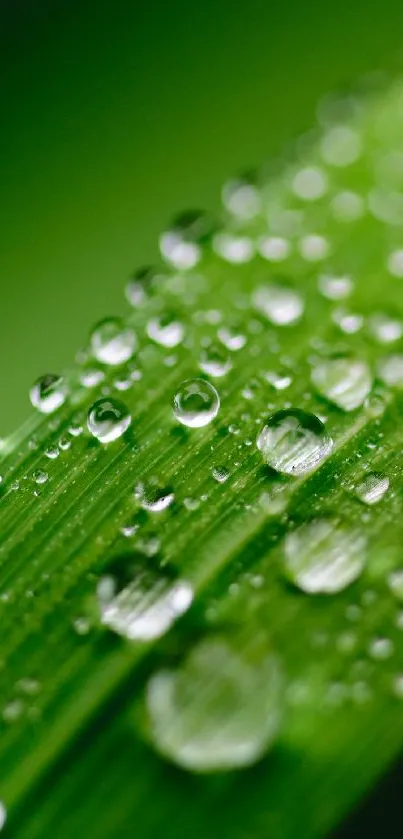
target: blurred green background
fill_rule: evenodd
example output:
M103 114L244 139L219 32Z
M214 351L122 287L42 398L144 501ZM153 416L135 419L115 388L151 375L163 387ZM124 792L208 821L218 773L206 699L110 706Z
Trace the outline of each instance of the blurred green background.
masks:
M378 68L393 68L401 43L403 5L400 0L353 0L342 2L249 0L245 3L223 0L140 2L133 0L31 0L14 0L0 11L0 61L2 77L0 270L1 283L0 340L2 409L0 417L0 435L8 433L29 414L28 387L39 374L68 366L95 319L123 310L123 281L135 266L157 258L156 236L173 213L188 206L216 208L222 181L237 170L260 162L280 150L285 140L313 124L316 103L322 93L351 83L359 74Z

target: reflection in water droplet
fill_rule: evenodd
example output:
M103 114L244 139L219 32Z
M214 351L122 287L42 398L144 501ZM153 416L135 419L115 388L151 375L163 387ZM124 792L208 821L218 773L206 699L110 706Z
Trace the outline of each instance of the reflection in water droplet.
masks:
M277 471L289 475L300 475L312 471L331 451L333 443L322 422L313 414L297 409L279 411L272 415L258 436L257 441L257 447L261 452L265 463Z
M37 380L30 391L30 399L33 406L42 413L47 414L53 413L65 402L67 395L67 387L62 377L56 374L46 374Z
M131 424L131 416L126 406L121 402L115 399L109 398L102 398L93 404L89 410L87 420L87 425L91 434L103 443L109 443L121 437Z
M135 492L135 496L142 508L150 512L161 512L167 509L174 501L174 493L170 488L162 487L156 480L149 479L145 482L139 482L136 487Z
M222 637L210 637L194 646L188 656L176 669L159 671L147 682L146 701L152 738L158 751L178 765L195 772L210 772L235 769L253 764L266 752L278 733L282 709L282 681L277 661L272 654L249 655L236 650Z
M213 385L209 382L202 379L194 379L183 382L174 397L173 406L175 418L184 426L195 428L199 428L208 424L217 416L220 405L219 395Z
M158 317L151 318L147 325L147 333L149 337L157 343L167 348L171 348L175 347L182 342L184 335L184 327L182 323L176 319L174 315L170 313L166 313Z
M232 368L232 361L222 345L213 344L202 350L199 362L199 366L202 371L214 378L220 378L226 375Z
M298 321L302 315L304 308L304 304L300 295L290 288L276 284L269 284L257 288L252 297L253 306L270 321L276 325L289 325Z
M332 594L344 589L359 577L366 563L366 539L362 531L356 528L349 527L335 519L317 519L303 525L286 536L284 546L284 570L287 577L291 582L306 593L315 593Z
M311 374L312 382L319 394L345 411L349 412L362 405L370 392L372 385L372 377L369 367L365 362L350 358L345 357L331 359L317 364Z
M132 328L125 326L122 320L118 318L106 318L95 326L91 335L91 347L94 357L101 363L114 366L122 364L131 358L137 345L137 340L134 332Z
M385 495L389 487L389 478L386 476L378 472L371 472L355 487L355 492L360 501L368 505L374 505L381 501Z
M113 563L109 572L100 578L97 588L97 594L101 623L118 634L132 641L136 640L146 642L159 638L168 631L174 621L188 610L193 600L193 590L188 582L181 580L172 580L144 563L129 556L120 558Z

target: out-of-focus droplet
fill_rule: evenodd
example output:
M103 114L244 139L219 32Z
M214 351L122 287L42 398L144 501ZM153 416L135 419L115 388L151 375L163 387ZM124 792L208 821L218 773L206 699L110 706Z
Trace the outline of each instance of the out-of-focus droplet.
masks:
M364 199L358 194L348 190L337 193L332 200L330 206L332 214L336 221L348 224L356 221L364 215L365 209Z
M288 409L279 411L272 415L259 434L257 440L257 446L261 453L265 463L278 472L297 476L310 472L329 455L332 449L333 443L323 424L314 414L297 409Z
M87 388L91 388L95 387L102 382L105 378L105 374L103 370L93 368L82 370L79 378L80 384Z
M387 580L388 586L390 590L396 599L403 602L403 569L398 569L391 572L388 576Z
M257 248L260 255L268 261L276 263L284 261L290 255L291 247L289 240L279 236L263 236L258 241Z
M211 219L205 214L199 211L189 211L176 217L170 228L160 236L160 248L163 258L175 268L184 270L194 268L201 259L203 245L210 239L214 226Z
M37 380L30 391L30 399L33 406L43 414L48 414L52 413L62 406L66 399L67 395L67 386L62 377L56 374L46 374Z
M368 653L371 658L378 661L381 661L389 659L392 656L394 649L391 639L382 637L378 637L371 640L368 647Z
M281 326L290 325L297 322L301 317L304 310L304 303L302 298L296 291L286 286L275 284L267 284L256 289L252 296L252 301L255 308L271 322L276 325Z
M228 262L234 264L241 264L249 262L252 258L254 254L254 245L252 239L247 236L242 236L238 234L234 234L227 232L220 232L215 235L213 241L214 250L220 256Z
M395 277L399 279L403 279L403 249L399 249L392 252L389 256L387 264L388 269L390 274Z
M372 333L379 343L384 344L389 344L397 341L403 336L403 323L399 320L383 314L374 314L369 321L369 327Z
M343 590L360 576L366 563L367 556L365 535L360 529L345 525L337 519L326 518L313 520L286 535L284 546L284 571L287 578L300 589L309 594L332 594Z
M223 203L227 210L235 217L244 221L249 221L253 219L260 213L262 205L262 199L258 188L254 182L253 178L246 175L229 181L223 186L222 197Z
M361 153L361 139L357 131L347 126L340 125L330 128L324 136L321 142L321 150L323 159L328 163L336 167L345 167L350 165L358 159Z
M132 641L148 642L164 635L176 620L188 610L193 600L192 586L185 580L172 580L167 576L136 558L126 556L114 561L106 573L100 578L97 588L97 597L101 623L118 634Z
M222 344L227 347L228 350L233 351L239 351L244 347L247 341L247 336L238 329L225 326L218 328L217 335Z
M350 276L336 276L327 274L323 274L319 277L318 284L320 292L328 299L336 301L344 299L350 295L353 289L353 282Z
M289 375L276 372L272 371L268 371L263 374L266 381L276 390L280 391L284 390L288 388L292 382L292 377Z
M220 378L226 375L232 368L232 362L228 353L222 345L213 344L208 347L203 349L200 354L199 365L200 369L206 374L214 378Z
M378 472L372 472L367 474L359 484L355 488L355 493L361 502L368 505L374 505L381 501L384 497L389 487L389 478L386 476Z
M137 269L129 279L126 285L125 290L126 299L133 308L137 308L141 306L145 303L148 294L153 285L162 275L155 269L149 266Z
M220 399L216 389L211 383L202 379L191 379L182 383L174 397L173 403L174 415L178 422L185 426L195 428L199 428L207 425L217 416L220 405Z
M328 255L330 248L328 240L324 237L318 234L310 234L303 237L302 238L299 243L299 250L303 259L309 262L318 262L324 259Z
M311 166L299 170L294 177L292 184L293 192L300 198L305 201L314 201L322 197L328 189L328 182L326 174L323 170L317 167Z
M146 701L151 733L156 750L176 764L193 772L209 772L230 770L253 764L266 752L278 734L282 713L282 678L276 657L269 653L254 656L237 650L224 638L210 637L195 645L185 660L176 669L156 671L147 684Z
M150 319L147 325L147 333L150 338L157 343L167 348L172 348L181 343L184 337L184 326L173 314L169 313L164 314Z
M101 363L113 366L117 366L123 364L131 358L137 345L136 335L131 327L125 325L120 318L106 318L95 326L91 335L91 347L94 357Z
M312 383L319 394L343 410L349 412L357 408L364 403L372 388L372 377L371 372L366 362L348 357L339 357L319 362L313 369L311 375Z
M6 823L7 817L7 811L5 806L3 802L0 801L0 830L2 830Z
M131 424L131 416L126 406L121 402L112 398L102 398L93 404L89 410L87 420L87 425L91 434L104 444L109 443L121 437Z
M381 359L380 359L377 365L377 370L378 376L383 383L391 387L399 389L403 388L403 354L393 354Z

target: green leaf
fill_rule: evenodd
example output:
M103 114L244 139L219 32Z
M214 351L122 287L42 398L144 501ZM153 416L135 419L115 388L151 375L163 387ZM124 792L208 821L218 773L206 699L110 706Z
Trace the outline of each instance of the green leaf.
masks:
M368 99L352 96L323 106L315 136L300 139L286 159L258 179L240 178L224 188L225 218L217 224L200 213L178 217L160 240L166 267L137 272L125 291L133 306L124 321L113 318L98 324L63 382L49 377L32 391L33 402L50 415L36 415L1 445L0 562L2 649L2 717L0 795L16 837L68 839L77 831L94 839L138 834L144 839L167 832L176 837L321 836L333 827L384 770L401 748L403 670L398 653L403 625L401 553L403 330L403 219L403 88L400 82Z

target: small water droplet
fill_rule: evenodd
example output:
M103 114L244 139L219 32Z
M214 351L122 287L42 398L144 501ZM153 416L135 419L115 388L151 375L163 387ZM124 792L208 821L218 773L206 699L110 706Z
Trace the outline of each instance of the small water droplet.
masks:
M123 403L111 398L102 398L93 404L89 410L87 420L88 429L93 436L103 443L109 443L121 437L131 424L131 416L127 408Z
M183 580L172 580L149 566L145 567L141 561L126 556L114 561L107 573L100 578L97 588L97 596L102 624L128 639L146 642L156 639L165 634L174 622L189 609L193 599L193 591L191 585Z
M330 249L328 240L323 236L316 234L310 234L302 238L299 243L299 250L302 258L309 262L315 262L323 260L328 254Z
M44 453L47 458L51 459L55 459L59 456L60 452L59 449L53 446L51 446L46 448Z
M292 382L292 376L271 371L263 373L265 379L273 386L276 390L281 391L288 388Z
M167 509L174 501L174 493L170 488L161 486L155 479L148 479L147 481L138 483L135 489L135 497L143 509L152 512L161 512Z
M137 345L137 341L136 336L132 328L125 325L121 319L112 317L104 319L95 326L91 334L91 347L94 357L101 363L113 366L118 366L129 360L132 356Z
M194 268L201 259L203 245L210 239L213 229L212 220L205 214L198 211L189 211L176 217L169 229L160 236L160 248L163 258L175 268L184 270Z
M301 318L304 308L304 303L300 295L295 291L288 287L276 284L269 284L257 288L252 297L253 306L272 323L279 326L290 325L295 323Z
M81 636L85 636L89 634L92 627L91 622L89 617L81 615L77 617L73 620L73 627L77 635Z
M30 398L32 405L42 413L47 414L53 413L65 402L67 395L67 387L62 377L56 374L46 374L37 380L30 391Z
M330 206L333 216L338 222L345 223L351 223L359 219L364 215L365 207L364 200L359 194L346 190L336 194L332 200Z
M202 379L193 379L183 382L174 397L173 406L175 418L184 426L195 428L199 428L207 425L217 416L220 405L220 398L214 386L209 382Z
M323 296L331 300L337 301L338 300L344 299L352 293L353 287L353 280L348 276L337 276L324 274L319 277L318 283L318 287Z
M42 470L35 470L32 475L33 479L36 484L41 485L47 482L49 477L48 473Z
M258 239L257 249L261 256L268 261L276 263L284 261L290 254L291 250L291 246L289 241L283 237L277 236L265 236Z
M284 570L287 577L292 583L305 592L311 594L334 594L344 589L359 577L366 563L366 539L363 533L358 529L350 527L335 519L326 518L313 520L285 536L284 551Z
M298 476L311 471L331 452L333 443L322 422L313 414L298 409L280 410L272 415L258 436L257 441L257 447L261 451L264 461L271 467L281 473Z
M25 706L23 700L18 698L7 703L4 707L2 713L3 719L5 723L11 724L17 722L21 717L24 712Z
M321 143L321 151L323 159L328 163L336 167L347 167L356 161L359 157L361 153L361 139L358 133L353 129L347 126L340 126L331 127L323 137Z
M314 201L322 197L327 190L328 186L326 173L321 169L317 167L311 166L299 170L295 176L292 183L293 192L300 198L305 201Z
M254 245L252 240L246 236L237 235L226 232L222 232L215 235L213 241L214 251L220 256L228 262L234 264L243 264L249 262L252 258L254 254Z
M257 186L249 176L246 175L241 177L231 180L225 184L222 193L223 204L231 214L244 221L249 221L257 216L261 209L262 200Z
M372 472L367 474L361 482L355 487L355 493L359 500L368 505L374 505L381 501L385 495L389 487L389 478L378 472Z
M208 347L203 349L200 356L199 365L200 369L206 374L214 378L220 378L226 375L232 368L232 362L228 352L226 352L223 346L216 344L212 344Z
M401 338L403 334L403 324L401 321L383 314L378 314L371 317L369 321L369 326L372 333L379 343L386 344L395 342Z
M228 327L220 327L217 333L218 337L221 342L228 350L233 351L238 351L244 347L247 341L246 336L234 328Z
M158 671L149 680L146 693L146 702L153 741L158 751L178 765L195 772L209 772L234 769L253 764L265 753L277 735L280 726L282 707L282 680L277 661L273 655L261 653L255 656L235 649L223 638L211 637L198 643L176 669Z
M368 365L362 361L347 357L326 360L316 365L311 374L312 383L319 394L343 410L349 412L362 405L370 392L372 385L372 377Z
M184 335L184 325L171 313L163 313L165 314L149 319L147 326L147 333L150 338L157 343L167 348L171 348L175 347L183 341Z
M368 653L371 658L378 661L381 661L389 659L392 656L394 649L392 641L388 638L373 638L369 644L368 649Z
M219 483L225 483L228 479L230 474L228 469L224 466L218 466L212 468L212 475L215 481Z
M378 362L377 371L380 380L390 387L403 388L403 354L393 354L382 359Z
M89 389L95 387L99 384L105 379L105 375L104 371L99 369L94 368L90 368L82 371L79 378L80 383L85 387Z

